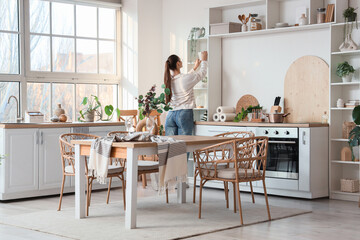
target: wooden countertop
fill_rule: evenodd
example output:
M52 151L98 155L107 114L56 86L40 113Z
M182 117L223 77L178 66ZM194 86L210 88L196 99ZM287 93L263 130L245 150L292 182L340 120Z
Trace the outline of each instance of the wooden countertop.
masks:
M125 122L71 122L73 123L67 122L63 123L57 122L48 122L44 123L0 123L0 128L9 129L30 128L59 128L80 127L90 127L109 126L123 126Z
M223 126L235 126L254 127L296 127L300 128L317 127L326 127L330 126L328 124L316 123L265 123L245 122L224 122L204 121L196 121L195 124L198 125L204 125Z

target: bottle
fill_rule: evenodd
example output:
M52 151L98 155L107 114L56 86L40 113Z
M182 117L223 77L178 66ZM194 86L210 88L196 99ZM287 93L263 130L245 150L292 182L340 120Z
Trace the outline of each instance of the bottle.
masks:
M328 116L326 111L324 111L324 115L322 117L321 123L323 124L327 124L328 122Z
M306 25L307 25L307 19L305 15L306 14L302 14L300 18L299 19L299 26Z
M324 8L318 8L317 11L317 24L324 23L325 23L326 9Z

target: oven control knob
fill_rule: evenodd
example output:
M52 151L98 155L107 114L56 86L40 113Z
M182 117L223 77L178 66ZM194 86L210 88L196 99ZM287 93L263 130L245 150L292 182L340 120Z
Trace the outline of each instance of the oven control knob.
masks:
M264 130L264 134L268 134L268 131L266 130Z
M289 135L291 133L289 131L285 131L285 135Z
M278 131L274 131L274 134L277 135L280 133Z

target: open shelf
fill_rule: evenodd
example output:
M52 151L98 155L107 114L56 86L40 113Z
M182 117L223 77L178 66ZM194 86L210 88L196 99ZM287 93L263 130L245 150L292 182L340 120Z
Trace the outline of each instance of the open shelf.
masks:
M355 109L351 107L352 108L348 107L350 108L342 108L332 107L331 110L351 110Z
M345 164L356 165L360 165L360 163L358 160L357 162L353 161L347 161L335 160L330 161L334 164Z
M348 142L349 140L348 139L336 138L332 138L331 141L340 142Z
M360 196L360 192L351 193L349 192L343 192L339 190L335 191L332 191L332 193L341 194L355 196Z
M356 81L358 82L343 82L331 83L332 86L347 86L351 85L349 86L354 85L359 85L360 83L360 81Z
M337 52L333 52L330 54L335 55L341 55L345 56L350 55L360 55L360 50L354 50L352 51L347 51L339 52L341 51Z
M339 26L343 26L347 23L343 22L341 23L335 23L331 25L334 27ZM360 21L358 21L358 24L360 24ZM348 23L348 24L352 24L350 23L352 22Z

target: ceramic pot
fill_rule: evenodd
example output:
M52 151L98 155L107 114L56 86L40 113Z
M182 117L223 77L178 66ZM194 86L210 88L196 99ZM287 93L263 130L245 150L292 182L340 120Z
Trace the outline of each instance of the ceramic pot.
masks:
M85 121L88 122L94 122L95 115L95 111L90 111L92 112L87 112L85 115Z
M345 105L345 103L343 99L339 98L337 101L337 108L343 108Z
M299 26L306 25L308 24L307 18L306 18L305 14L302 14L300 18L299 19Z
M241 29L242 32L246 32L248 29L247 30L247 25L246 24L242 24Z
M65 110L61 108L61 104L57 104L58 108L56 110L55 108L54 115L58 117L62 114L65 114Z
M345 82L350 82L351 81L353 77L353 73L351 73L347 75L342 77L342 81Z

